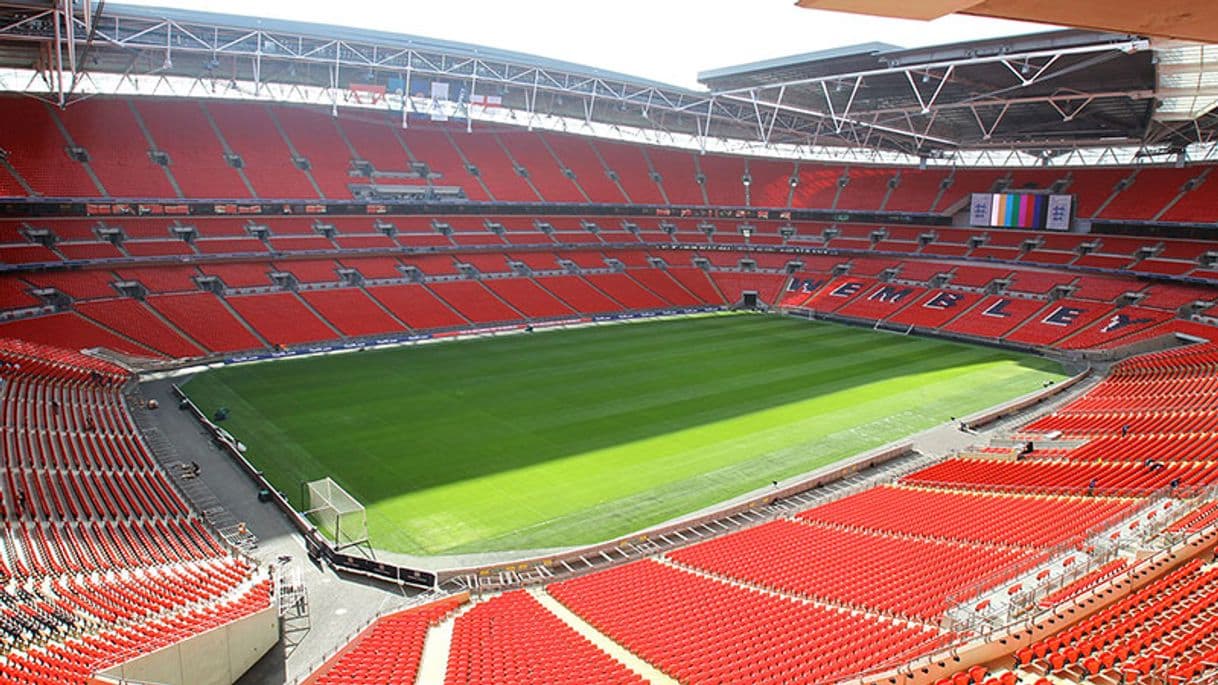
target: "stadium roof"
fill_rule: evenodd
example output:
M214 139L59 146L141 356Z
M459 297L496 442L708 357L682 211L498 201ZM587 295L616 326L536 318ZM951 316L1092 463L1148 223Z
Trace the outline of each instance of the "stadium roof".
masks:
M1151 7L1143 0L1071 0L1060 2L1046 2L1040 0L881 0L798 0L796 5L807 8L861 13L881 16L929 20L953 13L960 13L995 18L1035 21L1062 25L1205 42L1218 42L1218 4L1210 0L1156 0Z
M94 92L130 92L225 97L244 96L339 105L351 103L352 89L393 86L414 93L411 83L443 81L468 117L475 96L490 97L517 123L532 125L540 118L770 146L871 151L934 159L952 158L963 151L1019 151L1033 159L1051 159L1082 149L1136 147L1148 154L1177 154L1191 144L1211 142L1218 122L1204 53L1190 54L1195 46L1159 42L1137 35L1070 30L913 49L875 43L706 71L698 77L706 89L682 88L605 70L516 52L401 34L172 9L100 4L102 16L92 16L93 7L62 0L0 0L0 89L42 91L59 105ZM426 107L414 98L397 99L400 107Z

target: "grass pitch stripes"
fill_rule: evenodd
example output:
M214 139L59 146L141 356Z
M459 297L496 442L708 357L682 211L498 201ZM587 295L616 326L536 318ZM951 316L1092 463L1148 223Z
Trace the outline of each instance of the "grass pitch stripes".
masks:
M1063 377L1057 363L998 350L826 324L751 315L726 315L560 331L233 367L196 376L185 389L207 413L226 405L232 412L226 427L250 446L249 458L295 501L300 482L330 475L368 507L369 532L375 547L413 554L457 553L553 547L595 542L645 527L817 467L1038 388L1046 380Z

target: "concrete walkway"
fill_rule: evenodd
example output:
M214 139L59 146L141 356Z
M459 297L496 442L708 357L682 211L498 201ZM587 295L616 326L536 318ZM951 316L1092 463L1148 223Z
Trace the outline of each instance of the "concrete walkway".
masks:
M546 608L594 645L636 674L657 685L679 685L677 681L661 671L601 633L539 587L533 587L527 591Z
M448 658L450 653L456 618L475 606L475 602L468 602L441 622L431 627L426 637L416 678L416 685L441 685L445 682Z

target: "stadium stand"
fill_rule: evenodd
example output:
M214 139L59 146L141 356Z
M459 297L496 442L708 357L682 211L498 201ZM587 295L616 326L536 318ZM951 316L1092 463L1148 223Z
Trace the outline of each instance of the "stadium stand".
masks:
M962 542L998 544L1020 547L1052 547L1068 541L1076 541L1077 536L1105 521L1120 517L1128 506L1128 502L1087 499L1048 499L1042 496L1023 497L928 491L898 487L878 487L848 498L801 513L798 519L847 529L901 535L909 535ZM934 511L934 519L921 519L912 512Z
M0 137L0 146L8 152L6 157L17 171L37 193L49 197L98 197L104 195L93 182L84 166L66 154L67 142L57 128L53 111L41 101L16 94L4 96L0 103L0 127L4 132ZM24 196L25 192L18 184L8 184L14 196Z
M356 288L334 289L304 291L299 294L315 311L344 335L350 337L361 337L389 333L401 333L407 329L382 307L372 300L362 289Z
M264 344L245 323L239 320L231 308L219 297L210 293L182 293L174 294L153 295L148 298L148 304L172 324L212 352L231 352L261 348Z
M270 607L270 580L251 563L222 547L182 500L150 456L119 392L128 374L120 367L76 353L23 341L5 340L0 341L0 407L5 419L2 499L6 533L0 568L7 585L0 595L4 608L0 631L7 652L0 662L0 679L12 683L85 683L94 672ZM53 424L59 447L45 451L41 437Z
M367 291L394 315L412 329L421 330L454 328L469 325L470 321L437 297L422 284L406 284L404 285L390 285L370 286Z
M114 299L82 303L76 308L80 314L145 345L168 357L185 358L203 356L205 352L164 321L142 303L132 299Z
M436 601L419 607L403 610L380 618L354 638L345 648L324 663L304 681L304 685L370 685L415 683L428 629L458 609L467 600L463 595Z
M82 682L98 668L268 608L272 595L265 572L222 546L152 461L119 393L127 372L93 357L46 347L104 348L150 363L368 339L694 307L733 307L754 290L762 304L1063 353L1075 358L1128 345L1211 338L1218 319L1214 241L1101 234L1041 232L942 226L963 210L969 193L1066 185L1079 198L1079 215L1124 221L1205 222L1212 216L1210 167L1056 170L905 168L745 158L488 125L469 133L459 126L401 121L376 112L239 102L97 97L66 111L7 96L0 99L4 160L42 196L84 199L334 200L352 198L352 184L455 187L473 201L690 205L708 209L638 217L629 209L524 213L510 204L406 216L243 216L211 202L215 217L105 215L0 220L0 336L0 358L5 536L0 547L0 631L21 646L0 661L0 680L23 683ZM542 589L604 635L681 682L827 682L901 664L951 641L946 618L972 590L997 591L1062 549L1088 550L1086 540L1170 490L1192 496L1218 483L1218 394L1212 381L1218 353L1202 344L1125 360L1087 393L1015 429L1016 438L1052 443L1016 457L1008 447L958 455L881 486L641 561L550 584ZM452 624L447 682L638 682L642 679L590 643L526 591L512 591L464 608L456 598L382 617L310 677L309 683L415 682L429 630ZM1191 563L1022 655L1022 674L1129 681L1165 667L1181 683L1213 664L1215 569ZM768 214L748 223L728 207L925 213L912 224L883 225L842 218L802 221ZM1070 601L1126 572L1127 560L1111 558L1037 601L1045 609ZM1210 502L1173 516L1172 535L1205 531L1218 519ZM0 195L23 198L27 190L0 164ZM957 673L973 683L991 676L985 668ZM85 162L64 153L73 143L89 152Z
M672 553L672 560L703 571L797 596L850 608L864 609L876 614L933 622L949 607L946 597L981 578L1039 558L1034 552L1016 548L996 548L922 538L909 538L779 520Z
M494 597L456 618L449 655L446 682L450 683L581 682L625 684L646 682L587 641L525 591L517 590Z
M496 279L484 281L483 285L510 306L531 319L540 319L572 317L576 315L575 311L546 291L533 280L522 278Z
M548 592L604 634L679 681L694 683L737 682L771 683L792 682L816 683L835 679L915 653L937 638L935 630L758 592L653 561L642 561L548 586ZM765 616L763 621L739 619Z
M334 329L317 317L298 296L292 293L267 293L234 296L227 298L227 302L237 314L265 339L273 345L288 345L322 341L336 337Z
M625 274L589 274L584 277L588 283L602 292L626 309L637 310L657 309L667 307L668 303Z
M1142 681L1154 673L1165 672L1169 682L1187 682L1212 664L1214 650L1208 639L1218 622L1215 618L1215 604L1218 600L1218 569L1205 566L1201 560L1195 559L1069 628L1021 649L1016 657L1022 670L1088 679L1111 678L1119 682Z
M88 151L91 167L102 181L108 196L124 198L173 198L178 195L169 181L165 170L154 163L147 153L148 144L138 144L145 139L127 101L120 99L95 99L82 102L80 107L67 108L57 114L74 141Z
M520 313L477 281L449 281L432 283L427 286L433 293L466 318L477 324L518 321L525 317Z

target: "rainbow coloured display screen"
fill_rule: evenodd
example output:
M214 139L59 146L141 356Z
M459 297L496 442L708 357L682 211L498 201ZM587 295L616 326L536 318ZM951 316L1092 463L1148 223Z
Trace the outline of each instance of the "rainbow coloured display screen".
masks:
M1069 230L1073 206L1073 196L1069 195L1034 193L973 193L970 214L973 226L1060 230Z

